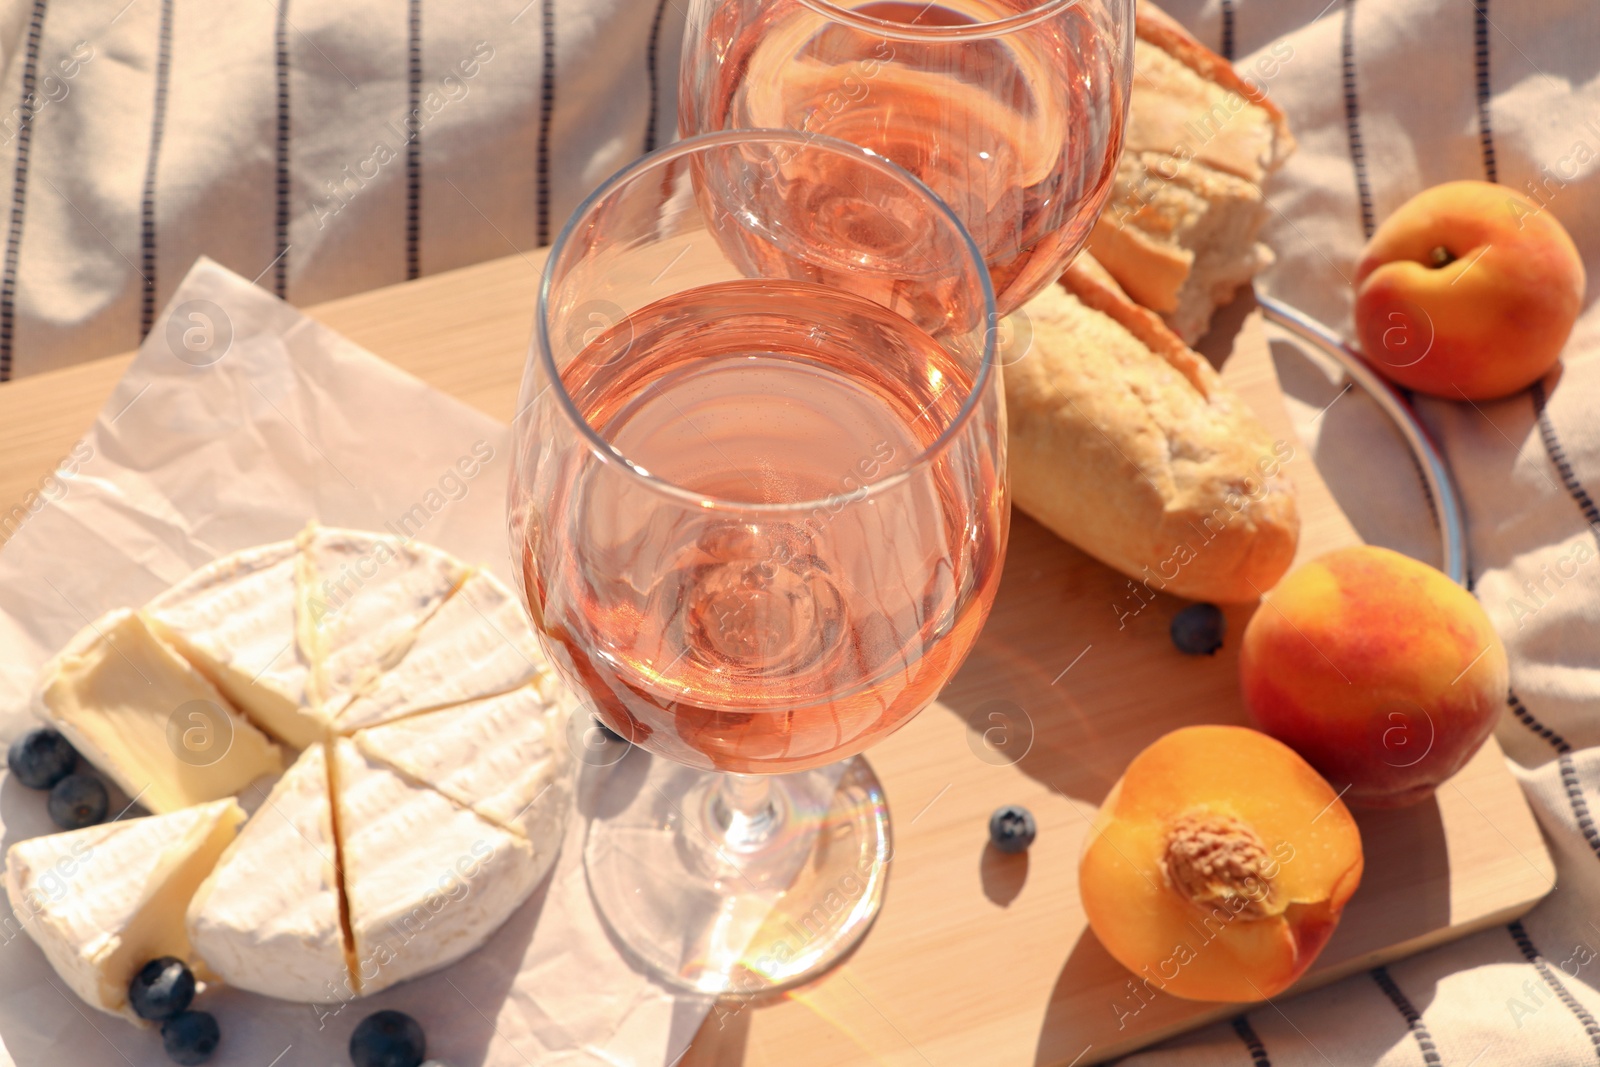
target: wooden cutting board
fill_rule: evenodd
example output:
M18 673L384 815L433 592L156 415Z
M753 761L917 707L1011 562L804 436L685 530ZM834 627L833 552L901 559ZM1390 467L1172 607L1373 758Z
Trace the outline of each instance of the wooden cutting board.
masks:
M1228 641L1216 657L1183 657L1170 645L1168 622L1186 602L1165 595L1140 600L1126 579L1014 512L1011 544L995 610L971 658L933 707L867 755L886 785L897 839L886 908L864 945L842 970L782 1007L752 1012L743 1058L704 1061L757 1065L978 1064L1086 1065L1106 1060L1251 1007L1197 1003L1162 995L1143 1003L1130 990L1131 975L1105 952L1085 923L1075 885L1077 859L1093 813L1131 758L1160 735L1193 722L1246 723L1237 692L1237 639L1255 606L1227 610ZM1510 919L1527 911L1553 887L1554 869L1535 820L1493 739L1430 803L1396 812L1358 814L1366 858L1365 878L1328 947L1297 989L1306 989ZM1296 449L1288 468L1297 487L1303 524L1298 560L1361 541L1293 433L1258 312L1249 302L1236 305L1208 339L1208 353L1273 434ZM1022 803L1038 817L1040 835L1025 858L1003 857L985 848L987 816L1003 803ZM985 730L997 741L1009 732L1003 755L981 741Z
M1163 596L1142 600L1114 573L1017 514L1003 584L990 622L972 657L935 704L869 754L894 809L895 851L885 910L859 950L830 976L771 1005L720 1005L706 1020L681 1066L1083 1065L1108 1059L1241 1009L1161 997L1141 1006L1128 992L1129 975L1105 953L1084 923L1074 873L1089 818L1131 757L1157 736L1182 724L1244 721L1237 697L1235 647L1252 608L1229 609L1227 644L1215 658L1181 657L1170 646L1166 626L1182 602ZM1525 912L1553 887L1553 867L1534 820L1493 740L1432 802L1405 811L1358 815L1366 851L1365 880L1303 989L1499 923ZM512 414L526 350L541 257L515 256L311 308L310 313L387 359L503 420ZM22 500L86 428L128 362L116 357L0 386L0 516ZM1303 558L1359 540L1290 427L1258 314L1238 304L1212 337L1226 354L1223 373L1279 438L1296 448L1289 469L1300 493ZM1027 805L1039 819L1039 838L1026 856L1001 857L986 848L987 815L1005 802Z

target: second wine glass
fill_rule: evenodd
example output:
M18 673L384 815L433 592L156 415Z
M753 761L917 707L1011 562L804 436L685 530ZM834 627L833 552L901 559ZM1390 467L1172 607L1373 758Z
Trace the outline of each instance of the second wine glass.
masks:
M1135 0L916 0L694 0L687 21L679 98L680 131L686 135L726 129L782 127L852 142L904 167L951 205L987 262L1001 315L1012 312L1056 278L1084 245L1110 191L1121 152L1132 66Z

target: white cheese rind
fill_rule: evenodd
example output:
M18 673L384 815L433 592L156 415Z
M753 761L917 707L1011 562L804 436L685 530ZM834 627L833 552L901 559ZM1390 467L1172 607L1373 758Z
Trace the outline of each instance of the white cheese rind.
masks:
M187 904L245 820L244 810L231 797L167 814L121 821L26 840L13 845L6 856L5 886L14 914L67 985L91 1006L143 1025L127 1004L129 980L149 960L166 955L197 963L182 921Z
M348 999L353 992L341 919L336 845L325 748L320 744L308 748L277 784L187 907L188 937L199 955L221 979L236 987L291 1001L324 1002Z
M142 614L119 608L86 627L42 672L35 706L85 757L146 809L159 814L234 795L257 778L283 770L282 752L231 706L212 684L158 637Z
M527 840L487 821L435 791L415 784L365 756L350 738L333 740L341 853L358 976L364 996L455 962L484 943L532 892L548 868L537 861Z
M529 841L537 861L547 867L553 862L562 840L572 797L572 763L565 736L566 711L536 686L525 686L509 694L416 715L354 733L353 739L367 757L387 764Z
M297 631L296 579L301 557L295 541L283 541L239 552L213 561L152 600L144 609L163 636L172 643L238 707L270 733L299 749L322 737L325 727L310 706L311 650L303 646Z
M492 574L477 570L423 626L393 669L381 675L341 712L334 726L345 733L415 713L505 693L525 685L550 672L518 597Z
M402 659L424 624L464 582L469 572L458 560L431 546L367 532L311 526L300 536L305 565L299 596L302 631L313 645L312 702L329 722L336 718L346 705Z

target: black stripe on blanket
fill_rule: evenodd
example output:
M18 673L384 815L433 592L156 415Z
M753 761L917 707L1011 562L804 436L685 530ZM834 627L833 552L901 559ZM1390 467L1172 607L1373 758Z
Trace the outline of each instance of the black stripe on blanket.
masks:
M1221 0L1221 32L1220 51L1224 58L1231 62L1235 59L1235 0Z
M1271 1062L1267 1054L1265 1047L1249 1022L1247 1016L1241 1014L1233 1019L1232 1024L1234 1031L1244 1044L1252 1059L1252 1067L1271 1067Z
M7 232L3 272L0 276L0 383L11 378L15 320L15 302L20 246L24 220L37 72L47 0L34 0L26 41L21 83L21 102L19 110L12 205Z
M1474 0L1475 30L1475 61L1477 102L1483 163L1486 181L1497 182L1497 163L1491 123L1491 98L1488 0Z
M1558 754L1558 766L1575 820L1594 853L1600 859L1600 833L1590 813L1571 755L1571 747L1562 736L1540 723L1512 692L1507 701L1520 722L1547 741ZM1560 442L1547 408L1547 395L1543 381L1537 381L1529 388L1542 443L1563 484L1592 530L1600 537L1600 510L1578 477Z
M646 65L649 93L649 101L643 147L644 154L653 151L656 145L656 127L659 115L660 75L658 68L659 39L667 0L658 0L655 10L646 50Z
M555 102L555 66L556 60L554 0L541 0L542 47L541 97L538 134L538 154L536 162L536 233L538 246L546 246L550 240L550 163L549 156L550 134Z
M1600 510L1579 479L1558 438L1547 408L1548 398L1543 381L1533 383L1530 391L1541 439L1548 456L1558 472L1565 487L1579 508L1589 526L1600 536Z
M407 136L406 165L407 192L405 230L406 254L406 280L416 279L420 273L420 252L419 248L421 173L420 118L422 79L422 0L408 0L408 101L405 127Z
M1342 71L1349 151L1355 175L1364 236L1370 239L1375 229L1375 216L1363 142L1360 127L1360 110L1357 89L1354 38L1354 19L1356 0L1345 0L1342 24L1341 49Z
M1582 1025L1598 1057L1600 1057L1600 1026L1592 1015L1581 1005L1560 980L1533 944L1521 920L1515 920L1506 927L1522 953L1529 963L1533 965L1543 980Z
M1508 692L1507 702L1515 717L1532 732L1550 744L1558 756L1558 766L1565 791L1577 825L1596 856L1600 859L1600 831L1590 813L1571 754L1571 746L1561 735L1542 723L1531 714L1514 692Z
M275 32L275 65L277 100L276 133L276 211L275 222L276 256L274 263L274 291L281 299L287 299L287 292L290 204L290 63L287 11L289 0L277 0Z
M1392 978L1386 967L1380 966L1369 972L1376 983L1389 999L1396 1009L1405 1019L1419 1047L1425 1064L1431 1067L1442 1067L1443 1061L1421 1016Z
M141 340L147 335L154 321L157 290L156 183L165 120L170 67L173 0L162 0L160 11L151 133L141 203L141 259L144 284L139 335Z

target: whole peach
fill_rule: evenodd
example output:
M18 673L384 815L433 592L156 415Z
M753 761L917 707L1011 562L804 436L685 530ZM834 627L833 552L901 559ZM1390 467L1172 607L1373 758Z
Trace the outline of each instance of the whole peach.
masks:
M1355 326L1367 359L1382 374L1405 387L1451 399L1489 399L1512 394L1542 377L1558 359L1579 312L1585 289L1585 272L1572 238L1548 210L1513 189L1478 181L1454 181L1427 189L1404 204L1377 229L1367 246L1356 275Z
M1470 593L1433 568L1385 548L1358 546L1332 552L1296 568L1266 595L1242 635L1240 659L1241 692L1248 712L1262 730L1291 746L1356 805L1394 808L1422 800L1470 759L1493 729L1508 693L1507 655L1485 612Z

